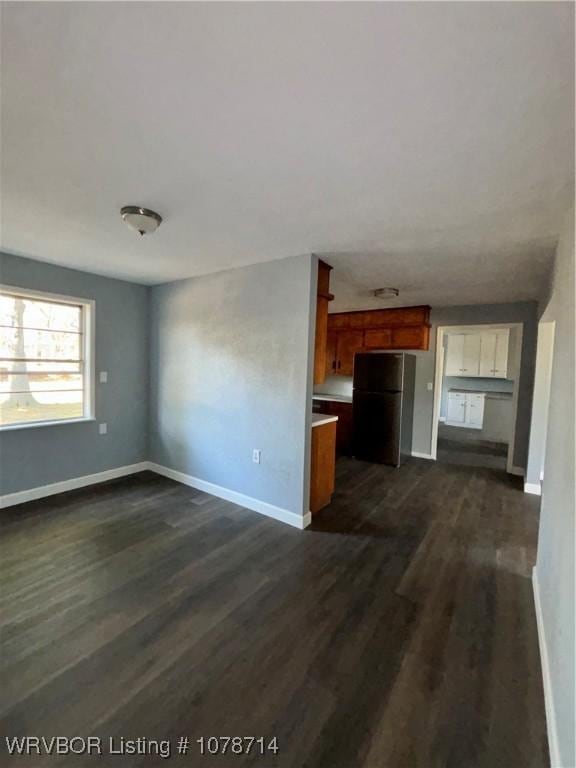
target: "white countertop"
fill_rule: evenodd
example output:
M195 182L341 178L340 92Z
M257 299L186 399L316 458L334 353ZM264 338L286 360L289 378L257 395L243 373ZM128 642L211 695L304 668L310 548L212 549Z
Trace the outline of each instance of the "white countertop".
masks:
M319 393L313 393L313 400L322 401L337 402L352 403L352 396L340 395L323 394Z
M338 421L338 416L332 416L324 414L319 414L315 413L317 414L312 414L312 426L313 428L321 425Z
M512 399L513 395L512 393L503 391L499 391L467 389L451 388L449 392L469 394L479 394L483 395L488 399Z

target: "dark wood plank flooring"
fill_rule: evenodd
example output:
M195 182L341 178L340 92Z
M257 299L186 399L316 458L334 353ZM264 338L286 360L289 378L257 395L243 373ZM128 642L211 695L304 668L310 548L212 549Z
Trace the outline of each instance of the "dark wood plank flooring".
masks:
M4 736L92 735L152 739L192 737L189 754L171 759L184 766L246 766L312 768L544 768L548 763L541 675L530 577L537 536L538 498L522 494L519 484L500 471L412 460L399 470L342 459L337 465L337 491L331 505L303 532L147 472L1 512L1 625L2 631L0 733ZM194 738L212 735L278 737L278 755L200 756ZM1 765L149 766L167 764L155 756L9 758L1 744Z
M437 457L438 462L468 466L475 466L501 470L506 470L508 445L504 443L489 441L481 438L481 431L472 428L456 427L440 423L438 428Z

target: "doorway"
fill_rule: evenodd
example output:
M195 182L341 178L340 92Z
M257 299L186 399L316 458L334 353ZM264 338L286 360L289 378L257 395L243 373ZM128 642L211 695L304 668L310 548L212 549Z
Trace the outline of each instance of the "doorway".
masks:
M517 415L522 339L522 324L484 324L460 326L442 326L438 328L431 456L441 463L490 468L514 474L521 474L514 464L515 428Z

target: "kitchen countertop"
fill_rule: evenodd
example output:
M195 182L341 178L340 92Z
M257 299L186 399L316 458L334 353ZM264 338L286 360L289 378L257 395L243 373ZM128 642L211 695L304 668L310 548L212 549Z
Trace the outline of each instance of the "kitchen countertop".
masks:
M469 389L449 388L449 392L469 394L482 394L491 399L512 399L513 394L509 392L499 391L493 391L479 390Z
M317 414L312 414L312 426L313 428L321 425L329 423L338 421L338 416L332 416L324 414L319 414L315 413Z
M322 401L337 402L352 403L352 396L340 395L323 394L319 393L313 393L313 400Z
M494 390L480 389L463 389L453 388L448 390L448 392L463 392L464 394L471 393L474 395L501 395L505 397L512 397L512 392L502 392L495 389Z

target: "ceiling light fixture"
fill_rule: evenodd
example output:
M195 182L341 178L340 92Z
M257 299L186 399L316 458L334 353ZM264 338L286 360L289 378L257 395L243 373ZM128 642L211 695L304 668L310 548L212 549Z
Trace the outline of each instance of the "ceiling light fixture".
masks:
M399 291L397 288L389 287L382 287L384 288L375 289L373 292L373 296L376 298L386 299L387 298L396 297L399 295Z
M157 213L149 209L138 206L126 206L121 209L121 215L123 220L129 227L138 232L141 236L153 233L158 228L162 221L162 217Z

